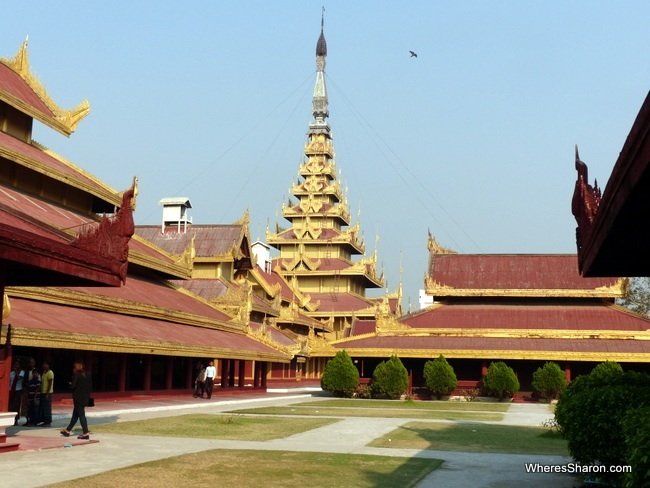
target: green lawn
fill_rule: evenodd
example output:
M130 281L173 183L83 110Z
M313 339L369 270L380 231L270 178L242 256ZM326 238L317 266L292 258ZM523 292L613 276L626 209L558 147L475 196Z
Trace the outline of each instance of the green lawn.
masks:
M110 433L134 435L146 435L174 437L216 438L220 439L262 441L285 437L333 423L338 419L324 418L249 417L233 414L218 415L200 414L192 414L173 417L166 417L163 422L159 419L152 419L92 425L92 433Z
M373 488L413 487L427 475L441 464L441 460L362 455L277 451L213 450L145 463L51 486L56 487L75 487L112 488L116 486L136 486L140 488L159 488L163 486L205 486L261 488L348 487Z
M533 454L543 454L568 456L567 445L566 441L560 437L558 433L542 427L529 427L496 425L473 423L464 423L460 424L433 422L417 422L408 423L368 444L375 447L419 449L474 452Z
M510 407L511 403L487 402L433 401L384 400L366 399L329 399L325 400L296 403L291 406L337 407L372 409L383 409L387 408L394 409L426 410L478 411L495 412L506 412Z
M285 407L263 407L235 410L230 413L265 415L284 415L302 417L368 417L430 419L455 420L494 421L499 421L503 419L503 414L492 412L468 411L450 411L430 409L396 407L392 408L385 407L367 408L361 406L357 408L351 407L309 406L292 405Z

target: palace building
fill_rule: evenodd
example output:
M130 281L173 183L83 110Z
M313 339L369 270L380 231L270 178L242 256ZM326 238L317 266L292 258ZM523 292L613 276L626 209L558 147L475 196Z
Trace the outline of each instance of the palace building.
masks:
M429 236L430 261L426 281L426 293L434 298L434 303L430 307L395 319L388 314L369 321L357 320L343 338L330 343L336 350L345 349L359 366L362 376L371 377L375 365L394 354L399 356L411 374L414 387L425 385L422 375L425 362L442 354L455 369L460 385L470 388L477 387L491 361L504 361L514 369L524 390L529 390L533 372L547 361L557 362L565 370L568 381L579 374L586 374L597 364L604 361L616 361L631 369L647 370L650 362L650 320L615 304L615 299L624 296L626 280L615 278L584 278L579 275L575 255L462 255L440 246Z
M210 239L194 232L191 246L168 248L138 235L134 236L133 210L138 189L135 180L130 190L119 193L31 138L34 120L69 136L90 109L86 101L70 112L58 108L29 69L25 42L14 59L0 59L0 213L0 258L3 298L2 331L3 378L8 378L12 357L48 360L55 371L55 392L67 392L67 374L74 359L82 358L93 373L95 396L166 390L190 390L199 361L213 359L219 364L221 388L265 388L272 363L289 364L293 358L293 341L272 331L262 332L250 320L261 308L249 307L249 301L228 296L217 304L192 287L195 275L202 278L209 270L235 283L252 268L249 242L243 225L225 226ZM195 258L206 248L212 256Z
M579 275L575 255L463 255L442 247L429 235L430 259L425 286L433 305L401 317L401 285L393 295L385 292L383 275L377 272L377 250L367 257L359 221L353 223L337 173L325 77L327 49L322 21L316 48L316 78L304 157L281 216L290 224L267 232L267 244L250 240L248 211L233 224L196 224L190 217L190 198L163 198L161 224L134 226L133 213L139 190L136 178L128 190L118 192L31 138L34 120L69 137L91 109L86 101L70 111L57 106L28 67L26 42L13 59L0 59L0 282L2 321L0 340L0 388L6 393L12 357L49 360L55 373L55 392L67 392L67 372L75 359L82 357L93 374L96 397L191 390L199 363L214 360L218 370L217 388L265 390L274 385L318 384L328 359L345 348L365 378L370 378L377 364L395 354L411 373L413 387L422 386L424 362L444 354L464 387L476 388L491 361L506 361L517 372L523 389L529 389L533 372L547 360L559 363L569 379L608 359L644 371L650 362L650 321L614 303L625 294L626 282L615 275L633 276L648 268L635 239L647 239L647 232L633 218L635 209L647 210L642 198L646 184L650 102L646 100L625 145L604 195L588 184L586 167L575 154L579 174L573 208L578 222ZM0 410L6 410L6 397L0 392ZM611 267L611 258L619 256L621 267ZM629 250L636 252L637 262L625 258Z

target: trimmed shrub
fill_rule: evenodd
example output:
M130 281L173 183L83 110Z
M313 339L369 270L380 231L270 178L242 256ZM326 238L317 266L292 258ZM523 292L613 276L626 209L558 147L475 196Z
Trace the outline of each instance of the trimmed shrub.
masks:
M623 430L625 438L626 450L626 464L630 466L633 471L625 474L624 485L627 488L639 488L645 486L650 478L650 407L629 411L626 415L623 422Z
M612 363L605 363L598 366L588 375L577 377L561 394L554 414L562 434L567 440L569 452L574 459L581 464L624 465L632 462L627 460L631 447L626 444L626 440L634 444L633 436L627 439L624 430L624 422L629 411L650 406L650 375L631 371L623 373L619 365ZM603 479L609 482L621 483L623 474L603 474ZM641 458L633 462L645 462ZM647 455L647 448L643 455Z
M388 361L382 361L375 369L373 375L373 390L385 394L392 399L398 399L401 395L405 393L408 388L409 382L408 373L401 361L397 356L393 355Z
M439 401L443 396L448 394L456 388L457 384L457 378L452 366L446 360L442 354L437 358L426 362L424 366L424 377L427 387Z
M537 369L533 374L532 389L539 397L549 401L558 398L560 394L566 386L566 376L564 372L555 362L546 362L544 366Z
M487 374L483 380L483 386L486 393L490 396L496 397L501 400L512 397L520 388L519 382L512 368L508 366L503 362L492 362L488 368Z
M359 382L359 374L351 359L345 350L337 352L334 358L330 359L327 363L321 381L321 388L333 394L334 396L348 398L352 397L356 390Z

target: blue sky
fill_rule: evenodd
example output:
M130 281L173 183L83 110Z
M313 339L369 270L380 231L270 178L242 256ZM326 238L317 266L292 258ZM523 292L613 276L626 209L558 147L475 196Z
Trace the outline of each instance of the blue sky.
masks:
M569 208L576 176L573 161L575 143L593 178L604 186L634 119L648 91L650 78L650 45L647 24L650 2L553 1L541 2L334 2L325 2L325 33L328 45L327 81L336 158L353 216L360 210L367 251L372 252L379 234L378 255L392 291L402 275L406 296L414 305L427 268L427 230L444 246L466 253L575 253L575 223ZM87 97L92 110L70 139L38 126L34 138L118 189L127 189L134 174L141 180L136 217L137 224L157 224L162 216L158 201L169 196L189 196L194 208L190 214L196 223L231 223L250 209L252 239L263 238L267 224L287 224L278 214L302 159L315 75L315 50L323 2L301 1L192 2L6 1L0 7L5 22L0 33L0 57L12 57L28 34L31 67L61 107L71 108Z

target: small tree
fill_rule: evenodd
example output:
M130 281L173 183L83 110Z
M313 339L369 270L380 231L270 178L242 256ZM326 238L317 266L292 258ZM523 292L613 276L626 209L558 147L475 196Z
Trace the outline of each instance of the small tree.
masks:
M641 418L636 410L650 408L650 375L633 371L623 372L618 364L610 362L600 364L588 375L578 376L561 394L555 412L555 417L563 436L567 441L568 450L575 461L582 464L625 465L647 466L647 444L638 449L641 438L636 438L636 433L645 434L629 429ZM605 481L621 483L623 476L619 473L605 473L601 475ZM627 431L625 425L628 414L633 415L628 422Z
M443 395L447 395L457 387L457 378L452 367L441 354L437 359L427 361L424 366L424 376L427 386L432 393L440 400Z
M373 384L375 390L385 394L392 399L397 399L407 390L409 383L408 373L401 361L397 356L393 355L388 361L380 363L375 369L373 375Z
M552 362L546 362L544 366L537 369L533 374L532 389L536 393L542 398L548 401L557 398L566 386L566 375L556 363Z
M484 387L488 395L496 397L502 400L506 398L511 397L519 390L520 386L519 382L513 370L503 362L495 362L490 364L486 375L483 381Z
M359 374L350 357L345 350L337 352L334 358L330 359L327 363L321 381L321 388L329 392L338 397L351 398L356 389L359 381Z

